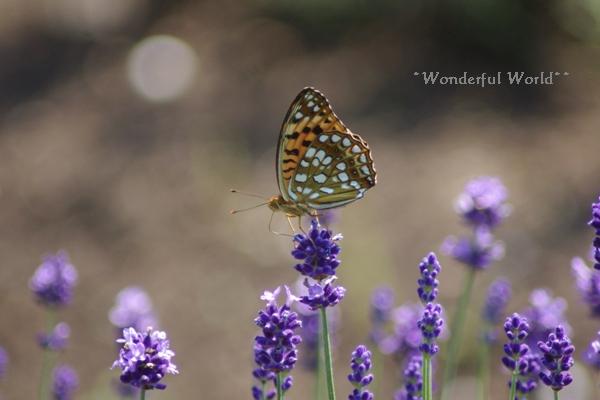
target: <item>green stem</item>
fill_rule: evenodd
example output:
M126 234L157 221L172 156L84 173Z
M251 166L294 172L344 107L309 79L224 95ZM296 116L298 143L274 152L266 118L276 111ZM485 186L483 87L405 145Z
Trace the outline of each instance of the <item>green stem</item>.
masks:
M141 389L140 392L140 400L145 400L145 395L146 391L145 389Z
M490 373L489 356L490 358L489 350L489 346L483 339L480 346L479 373L478 385L479 389L479 400L488 400L488 393L490 385Z
M52 351L46 348L43 351L41 373L38 389L38 400L47 400L50 396L50 376L52 372L54 361ZM46 312L46 324L47 326L45 334L51 335L55 324L55 311L51 309Z
M276 382L277 400L283 400L284 398L284 396L282 384L282 372L278 372L277 375Z
M422 388L423 386L423 397L422 395L423 400L432 400L433 398L432 392L433 392L432 386L431 361L431 356L427 353L423 353L423 362L422 367L423 383Z
M322 375L324 371L323 370L323 366L324 360L322 352L323 346L323 338L321 332L323 327L319 326L319 329L317 337L317 351L316 355L317 359L317 364L315 380L315 400L319 400L322 398L323 384L323 379Z
M509 396L509 400L513 400L515 399L516 391L516 384L517 372L515 369L512 373L510 388Z
M327 384L328 400L336 400L335 393L333 371L332 358L330 337L328 328L326 308L320 308L321 316L323 344Z
M554 400L559 400L559 393L558 391L554 391Z
M475 278L476 270L471 268L466 276L462 292L457 309L455 311L450 326L451 330L451 334L448 346L448 354L446 360L446 366L444 370L442 400L452 398L452 386L455 378L460 348L461 341L469 303Z

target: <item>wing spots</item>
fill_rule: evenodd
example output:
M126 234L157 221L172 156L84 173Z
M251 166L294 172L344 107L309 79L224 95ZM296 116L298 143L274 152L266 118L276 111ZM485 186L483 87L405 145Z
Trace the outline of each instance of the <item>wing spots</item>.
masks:
M309 197L309 199L312 199L310 200L318 198L321 195L317 192L312 193Z
M366 155L365 154L361 154L359 158L359 161L362 163L366 163L367 161Z
M357 145L354 145L352 148L352 152L355 153L359 153L361 152L361 148Z
M327 142L329 137L326 135L320 135L318 139L319 141L319 142L323 143Z
M293 159L284 159L282 163L284 164L293 162L294 163L297 161Z
M311 130L312 129L308 126L305 126L302 131L304 133L309 133Z
M334 191L332 188L326 187L322 187L319 189L322 193L323 192L327 194L331 194L335 192Z
M315 105L312 110L314 112L318 112L320 109L321 108L317 105Z
M316 182L321 184L326 182L327 178L327 177L325 174L321 173L313 177L313 180Z
M354 180L350 182L350 186L351 186L356 189L360 189L361 187L359 183L356 181Z
M316 167L320 165L320 161L319 159L315 157L312 162L312 164L315 168Z
M344 147L345 148L349 147L351 144L351 143L350 139L346 138L345 137L342 141L342 144Z
M309 108L312 108L315 104L313 101L309 101L307 104L308 109Z
M337 164L336 167L338 170L343 171L346 169L346 164L343 162L341 162Z
M370 174L370 170L369 170L368 166L364 165L359 169L366 175L369 175Z
M302 192L303 195L307 195L311 193L312 191L313 190L309 187L305 187Z
M315 155L316 151L316 149L314 148L310 148L306 151L305 156L307 158L311 158Z
M302 159L300 162L300 165L305 168L309 167L310 165L306 160Z
M296 189L297 192L301 193L303 189L301 186L297 186Z
M322 160L322 164L326 166L330 164L333 160L334 159L330 156L327 156L326 158Z
M300 112L299 111L295 113L293 118L293 122L297 122L301 119L302 119L304 115Z
M293 191L289 191L288 189L288 193L290 197L291 199L292 197L292 199L297 201L298 200L298 196Z
M344 183L342 185L341 183L341 188L345 190L351 190L351 188L348 184Z
M295 148L294 149L288 150L289 149L284 149L284 152L288 155L293 155L298 156L299 154L299 150Z
M343 182L345 182L349 180L349 176L344 172L343 172L339 174L338 173L339 180Z
M317 158L321 161L323 160L326 154L324 150L322 150L322 149L318 151L315 156Z
M299 136L299 132L293 132L289 134L286 137L289 139L294 140L298 138Z
M334 143L336 143L340 141L341 140L341 136L337 135L338 134L333 134L331 137L331 141Z
M322 130L321 126L318 125L313 128L313 132L318 135L322 133L323 132L323 128Z
M302 145L303 147L307 147L311 145L312 141L308 140L303 140Z
M293 167L289 167L291 168L284 169L282 172L285 174L286 174L294 170L295 168Z
M294 179L295 181L303 183L304 181L305 183L307 179L307 175L305 174L296 174L295 178Z

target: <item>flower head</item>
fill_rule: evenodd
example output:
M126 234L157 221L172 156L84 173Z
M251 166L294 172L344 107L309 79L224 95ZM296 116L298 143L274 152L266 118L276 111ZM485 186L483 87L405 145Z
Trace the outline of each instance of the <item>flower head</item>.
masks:
M68 340L70 336L70 328L68 324L64 322L60 322L62 323L58 323L50 333L38 333L38 343L42 348L54 351L59 351L65 349L68 344Z
M115 304L109 313L109 321L117 328L122 329L132 327L138 331L144 331L148 326L157 327L157 320L150 297L141 287L131 286L123 289L117 294Z
M256 336L254 346L254 358L256 363L262 370L274 372L288 372L292 370L297 360L297 346L301 341L301 337L294 332L302 325L297 314L290 309L291 305L296 298L291 293L286 285L287 299L286 303L281 306L277 305L277 298L280 292L280 287L272 292L267 292L260 298L267 302L265 308L259 312L258 316L255 320L256 325L260 327L262 331L262 335Z
M65 364L54 369L52 393L54 400L72 400L74 391L78 388L79 383L78 374L70 367Z
M468 224L477 227L485 227L492 229L501 223L510 213L510 207L506 203L508 195L506 188L498 178L484 176L472 180L467 183L462 194L458 198L456 204L456 210Z
M304 283L308 290L306 295L300 297L299 301L304 304L310 307L311 310L317 310L321 308L326 308L335 306L342 300L345 294L346 290L344 287L334 285L334 283L337 278L336 276L332 276L322 281L312 283L311 284L307 278Z
M119 357L113 364L112 368L120 367L121 371L120 378L122 382L144 390L161 389L165 389L166 385L160 382L167 374L179 374L176 365L171 360L175 354L170 348L170 344L165 332L148 327L145 331L139 332L130 327L123 330L123 336L116 342L122 345L119 353Z
M558 326L553 333L549 334L547 340L538 342L538 347L542 354L541 361L546 370L542 371L539 375L544 384L550 387L555 391L559 391L564 387L568 385L573 381L572 377L568 371L572 367L574 362L572 356L575 349L565 332L564 327Z
M441 270L441 266L437 259L436 255L432 252L425 257L419 265L419 268L421 275L417 282L418 286L417 293L423 304L435 301L438 291L439 282L437 277Z
M600 271L600 197L598 202L592 204L592 218L588 223L591 227L595 229L596 236L593 241L594 253L594 268Z
M259 382L259 385L253 385L252 390L253 400L268 400L273 399L276 395L276 389L266 389L266 385L270 383L274 384L276 377L275 373L270 371L266 371L260 368L256 368L252 374L255 379Z
M586 350L583 357L585 362L596 370L600 372L600 333L599 331L596 340L592 341Z
M494 326L498 324L504 314L504 310L512 294L510 282L503 278L497 278L489 287L481 315L484 322L488 325L484 335L484 339L489 342L494 342L496 339L496 331Z
M49 255L44 258L42 263L37 269L30 281L29 286L37 300L41 304L51 307L59 307L69 304L72 298L74 285L77 283L77 272L74 266L70 262L67 253L63 251L59 251L56 255Z
M549 333L553 331L556 326L561 325L568 334L571 328L566 320L565 314L567 307L567 302L562 298L558 297L554 297L550 291L546 289L534 289L531 293L529 298L530 306L523 311L523 315L527 318L531 329L528 338L528 343L532 349L537 351L537 342L546 339Z
M313 220L308 234L298 234L293 237L294 249L291 254L295 259L303 261L295 265L295 269L301 273L301 274L319 281L330 276L334 276L336 270L340 264L338 257L340 252L340 248L337 242L342 239L341 234L333 235L331 231L325 228L321 228L317 221Z
M0 379L1 379L5 376L7 367L9 360L8 354L4 348L0 346Z
M530 353L527 353L521 357L517 365L516 388L517 397L525 399L527 394L535 390L538 384L538 378L541 368L540 361L538 356ZM511 382L509 381L509 387Z
M371 354L365 345L359 345L352 354L351 362L350 364L352 372L348 375L348 379L354 387L354 389L347 399L352 400L371 400L374 398L372 393L365 389L373 380L373 375L369 373L372 365L371 360Z
M473 237L462 237L458 238L454 236L447 237L442 245L442 251L459 262L478 270L485 269L490 266L492 262L496 261L502 258L504 254L504 247L501 241L495 241L491 232L486 229L475 229Z
M422 341L419 350L423 353L427 353L434 356L439 350L439 348L436 343L436 340L439 336L442 330L443 324L444 322L442 318L442 309L441 305L434 303L428 303L423 311L422 317L418 322L418 326L421 331Z
M504 351L505 355L502 358L502 362L510 371L521 370L523 363L523 358L529 351L529 347L525 342L530 330L527 319L516 313L515 313L510 317L506 318L504 325L504 330L509 341L508 343L504 345Z
M572 274L575 279L575 285L584 303L585 303L589 306L592 316L596 317L600 317L600 271L594 270L588 267L583 259L577 257L572 260L571 265Z
M407 356L418 353L421 342L421 331L418 326L418 322L421 318L424 308L420 303L406 303L392 310L391 316L392 328L391 333L387 334L383 331L376 337L372 337L379 349L384 354L394 354L399 360L403 359Z
M422 355L416 355L411 357L403 373L403 387L394 396L394 400L422 400L422 385L423 385L421 372L422 366Z

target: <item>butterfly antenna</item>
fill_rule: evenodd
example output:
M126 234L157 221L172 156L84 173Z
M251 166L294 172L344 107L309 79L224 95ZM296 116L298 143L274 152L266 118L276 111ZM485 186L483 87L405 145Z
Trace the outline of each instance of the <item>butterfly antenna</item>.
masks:
M242 209L230 210L230 212L231 214L235 214L258 208L265 205L269 204L269 202L265 202L254 206Z
M230 189L230 192L244 195L251 197L263 199L265 199L268 197L257 194L249 192L236 190L237 189Z

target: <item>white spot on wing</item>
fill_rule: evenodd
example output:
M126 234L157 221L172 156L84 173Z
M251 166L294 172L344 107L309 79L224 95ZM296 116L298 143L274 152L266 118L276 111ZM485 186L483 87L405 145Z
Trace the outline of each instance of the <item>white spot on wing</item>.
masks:
M311 193L312 191L313 190L309 187L308 187L304 188L304 189L302 193L305 195L307 195Z
M324 150L320 150L316 153L315 157L322 161L326 154Z
M370 173L370 171L368 167L368 166L365 165L360 168L363 173L367 175L371 174Z
M347 190L351 189L351 188L348 184L344 183L342 185L341 183L341 188Z
M360 189L360 185L356 180L355 182L354 180L350 182L350 185L355 188L358 189Z
M329 165L332 161L333 160L331 156L328 156L321 162L325 165Z
M307 103L307 107L310 108L314 106L316 104L312 101L310 101Z
M300 112L298 112L294 115L294 119L297 121L300 120L303 116L304 115Z
M318 112L320 109L318 105L315 105L313 109L313 112Z
M309 167L310 164L305 160L304 159L300 161L300 164L301 166L307 168L305 167Z
M346 169L346 164L343 162L341 162L337 164L336 167L338 170L343 171Z
M292 198L294 200L298 200L298 196L292 191L288 191L288 193L291 199Z
M345 147L349 147L351 145L351 141L347 138L344 138L342 141L342 145Z
M331 188L327 187L323 187L319 189L321 191L325 193L330 194L334 192L335 191Z
M366 155L365 154L361 154L359 158L359 161L362 163L366 163L367 161Z
M326 135L321 135L319 136L319 140L321 143L325 143L328 139L329 137Z
M320 164L320 160L319 159L315 157L312 162L312 165L316 167L317 166Z
M296 174L294 179L298 182L306 182L307 178L307 175L305 174Z
M360 153L361 151L360 147L358 145L354 145L352 148L352 152L355 153Z
M321 173L313 177L314 181L318 183L323 183L327 180L327 176L326 175Z
M315 155L316 151L315 148L309 148L305 154L306 159L307 158L311 158Z
M334 143L336 143L341 140L341 136L337 135L338 134L333 134L331 137L331 141Z
M318 192L316 192L312 193L309 197L309 199L315 199L319 197L320 196Z
M343 173L338 174L338 176L340 180L340 181L344 182L348 181L349 177L348 176L345 172L341 172Z

